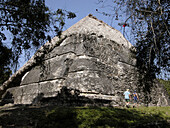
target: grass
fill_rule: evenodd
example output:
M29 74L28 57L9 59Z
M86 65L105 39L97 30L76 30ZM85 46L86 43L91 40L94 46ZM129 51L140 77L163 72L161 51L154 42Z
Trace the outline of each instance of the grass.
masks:
M98 107L78 107L72 108L54 107L54 106L50 108L48 107L37 108L35 107L28 106L26 107L18 107L14 109L8 110L1 110L0 113L0 126L17 126L25 128L29 126L33 127L42 128L121 128L136 127L136 128L148 126L153 127L159 127L168 128L170 119L170 107L152 107L126 108L120 108Z
M53 114L58 117L59 116L64 115L61 117L70 117L70 119L72 119L73 124L68 126L68 127L71 126L81 128L102 128L127 127L139 126L145 124L156 122L161 122L166 123L166 121L170 119L170 107L151 107L147 108L145 107L141 107L139 108L134 108L136 109L130 108L131 109L111 108L76 108L72 109L64 108L66 109L61 108L57 108L55 112L52 114L47 114L47 118L45 119L47 127L48 127L48 123L51 124L51 119L48 120L48 117L52 118ZM55 121L55 124L60 124L60 121L57 123L56 119ZM59 111L63 113L61 114L58 113ZM63 127L67 127L66 125Z

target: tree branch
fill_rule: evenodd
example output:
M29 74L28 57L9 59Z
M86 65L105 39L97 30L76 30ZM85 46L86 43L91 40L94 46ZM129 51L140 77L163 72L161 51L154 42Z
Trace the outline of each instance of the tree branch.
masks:
M5 23L7 24L0 24L0 26L19 26L15 24L10 23L12 24Z
M151 28L153 33L154 42L155 44L155 51L159 51L156 43L156 35L154 30L152 21L149 23L151 24Z
M11 12L19 12L13 9L0 8L0 10Z

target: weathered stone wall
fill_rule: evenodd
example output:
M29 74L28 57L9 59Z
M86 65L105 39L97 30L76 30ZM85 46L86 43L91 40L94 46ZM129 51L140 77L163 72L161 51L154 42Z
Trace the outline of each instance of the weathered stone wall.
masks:
M42 48L38 51L44 51L36 53L31 62L31 66L26 66L27 70L23 70L20 76L22 76L22 81L20 78L19 82L13 82L12 88L9 88L3 96L3 102L12 102L16 104L34 104L40 101L47 101L52 100L59 105L67 103L77 105L93 104L108 105L122 105L124 101L123 93L128 87L131 91L138 90L141 104L146 104L146 99L148 105L169 105L169 99L163 87L156 82L151 90L150 94L143 92L144 84L139 83L139 77L140 75L136 67L136 61L133 46L116 30L101 22L96 21L96 19L87 17L83 19L74 26L63 32L63 36L59 44L59 39L54 38L51 43L49 42ZM37 64L36 55L40 59ZM63 87L67 91L63 93Z
M56 96L62 87L65 86L65 87L75 89L80 91L80 95L92 97L97 97L115 100L120 100L120 97L118 98L126 88L134 88L135 71L135 58L132 58L132 54L129 49L111 40L101 37L99 37L94 34L90 34L88 35L84 34L80 35L72 34L65 39L62 43L63 45L57 47L53 49L50 53L45 55L44 60L40 65L36 66L28 72L23 77L20 87L10 88L8 91L13 94L14 99L14 103L19 104L30 104L33 100L38 94L43 93L44 97L51 97Z

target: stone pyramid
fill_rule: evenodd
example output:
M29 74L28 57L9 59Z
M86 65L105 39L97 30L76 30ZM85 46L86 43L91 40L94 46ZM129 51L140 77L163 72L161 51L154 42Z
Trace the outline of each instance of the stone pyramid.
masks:
M62 33L61 38L57 37L54 37L51 42L48 42L39 49L32 58L7 81L1 86L0 93L2 97L2 101L6 103L23 104L35 104L39 102L52 102L58 105L84 105L91 104L110 105L114 106L124 104L123 93L127 88L132 91L138 89L140 91L138 78L139 74L136 67L136 60L134 52L135 50L131 43L127 41L119 31L99 20L90 14ZM155 105L162 104L168 105L168 99L164 99L163 103L161 103L161 98L150 101L150 105ZM144 103L143 99L144 93L140 90L141 103ZM162 91L159 95L164 98L165 94L162 88L158 88ZM157 93L154 87L153 95Z

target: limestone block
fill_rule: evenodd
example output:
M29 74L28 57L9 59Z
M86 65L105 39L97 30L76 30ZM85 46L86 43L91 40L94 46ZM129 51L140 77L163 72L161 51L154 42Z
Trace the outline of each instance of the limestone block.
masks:
M44 81L57 78L62 78L64 75L66 68L67 68L65 64L64 63L64 59L63 59L56 57L49 60L47 60L39 67L41 67L40 76L40 81Z
M73 61L73 63L70 68L70 72L73 72L83 70L95 70L93 71L98 70L95 65L95 62L88 59L77 59Z
M69 43L69 44L56 47L49 53L45 55L45 59L48 59L58 56L69 53L75 53L75 44L71 43Z
M78 44L75 44L76 47L75 52L77 56L84 55L85 53L85 51L84 44L82 43Z
M7 92L10 92L13 96L14 97L22 96L23 95L23 91L22 87L15 87L8 89Z
M39 94L36 94L32 95L23 95L21 98L21 99L20 103L17 104L31 104L35 101L33 100L36 100L36 98L38 95Z
M26 76L23 76L23 78L21 82L21 86L22 85L33 83L39 82L40 72L40 68L41 67L37 66L35 67L30 71L27 73L26 72Z
M35 84L30 84L18 87L16 87L8 89L8 93L9 92L11 93L14 100L14 103L17 104L23 104L21 103L26 104L30 104L33 99L32 97L38 95L38 83L33 83Z
M34 84L30 84L23 86L19 87L22 88L22 95L33 95L38 94L39 86L38 88L38 83L32 83Z
M80 73L71 73L69 74L67 79L66 80L66 86L73 88L74 88L81 91L82 92L93 92L94 89L97 93L112 94L113 94L115 89L113 85L112 87L112 81L106 77L98 77L98 74L96 74L89 72L86 71L85 73L84 71Z
M14 98L14 104L23 104L22 101L22 95L18 95L18 96Z
M43 97L52 97L56 96L62 87L63 86L64 86L62 81L64 80L54 80L52 81L41 82L39 85L39 94L43 94Z

